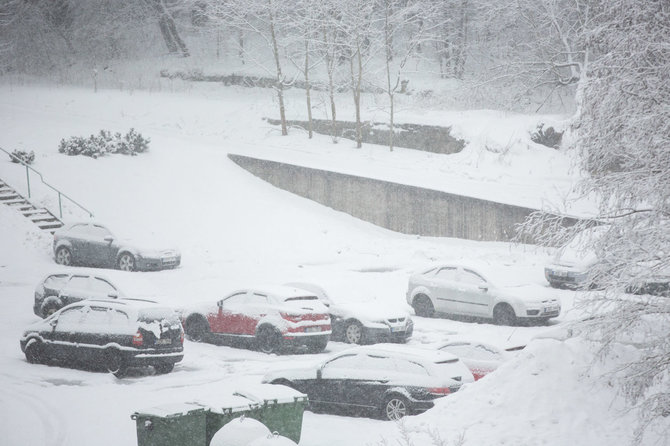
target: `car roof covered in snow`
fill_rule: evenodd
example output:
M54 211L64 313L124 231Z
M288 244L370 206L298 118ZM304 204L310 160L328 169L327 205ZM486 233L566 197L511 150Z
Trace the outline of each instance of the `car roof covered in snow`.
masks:
M435 363L458 360L456 356L447 352L438 350L414 347L398 344L377 344L372 346L361 346L346 350L340 353L355 353L389 355L409 359L420 360Z
M280 299L285 299L295 297L317 297L314 293L304 289L281 285L262 285L244 289L239 289L229 294L227 296L243 292L250 292L273 296Z

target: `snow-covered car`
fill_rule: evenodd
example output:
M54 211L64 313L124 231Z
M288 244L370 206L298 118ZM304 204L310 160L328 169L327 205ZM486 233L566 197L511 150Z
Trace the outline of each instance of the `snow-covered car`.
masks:
M471 266L455 265L441 265L432 267L410 276L406 295L407 301L414 309L418 316L430 317L438 313L493 319L495 323L503 325L513 325L521 319L529 319L546 321L560 314L561 304L557 297L548 294L546 289L538 285L509 282L510 278L498 275L499 285L488 279L483 273Z
M373 346L360 346L336 354L324 361L310 367L270 372L264 376L263 382L288 386L308 395L312 410L344 411L371 416L381 416L386 419L395 420L407 415L421 413L433 407L435 399L456 392L465 383L473 382L474 378L466 366L455 356L445 352L391 344L380 344Z
M311 352L320 352L325 349L331 334L331 322L327 309L316 296L302 289L283 286L267 286L239 290L218 301L187 309L181 310L186 335L190 340L199 341L216 339L227 340L237 344L253 341L259 350L266 353L278 352L289 346L304 346Z
M321 287L312 283L292 282L285 285L307 290L315 294L328 309L331 319L332 331L331 340L357 344L368 344L382 342L396 342L405 343L413 334L413 322L408 311L386 305L382 305L378 302L357 302L335 303Z
M78 222L65 225L54 232L53 249L56 263L63 265L77 265L116 268L127 271L144 270L158 270L178 267L181 261L181 254L177 249L151 246L143 246L147 242L137 243L120 239L112 234L110 230L101 224L89 222Z
M545 277L551 286L557 288L579 288L587 285L589 270L598 260L596 253L588 245L598 238L607 227L601 226L592 228L586 229L577 233L570 241L556 251L552 262L544 268Z
M500 365L514 356L514 352L519 351L526 346L520 346L503 349L488 343L466 340L454 340L443 343L438 346L438 350L445 351L459 358L469 369L472 373L475 380L478 380L497 369Z
M600 288L600 284L590 276L591 270L598 261L598 256L591 246L609 227L605 225L602 225L586 229L577 233L570 241L557 250L551 263L545 266L544 271L546 279L552 287L573 289L588 288ZM631 277L625 291L632 294L647 294L670 297L670 270L666 267L659 267L658 262L645 262L637 265L632 271L643 279ZM652 275L649 271L655 271Z
M49 275L40 282L35 289L33 310L36 315L45 318L65 306L85 299L96 298L102 299L107 298L115 298L119 296L119 292L115 285L108 279L102 276L91 274L54 273Z
M183 330L177 314L172 309L146 300L132 299L100 300L90 299L64 307L47 318L31 325L24 331L19 345L30 363L56 363L67 366L82 365L100 367L121 378L130 367L153 366L157 373L169 373L183 357Z

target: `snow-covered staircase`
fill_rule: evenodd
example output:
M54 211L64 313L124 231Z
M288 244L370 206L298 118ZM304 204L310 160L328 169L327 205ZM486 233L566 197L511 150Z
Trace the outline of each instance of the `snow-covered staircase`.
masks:
M11 186L0 180L0 203L8 206L16 210L32 221L41 229L52 233L63 225L62 221L45 208L39 208L35 206L27 199L14 190Z

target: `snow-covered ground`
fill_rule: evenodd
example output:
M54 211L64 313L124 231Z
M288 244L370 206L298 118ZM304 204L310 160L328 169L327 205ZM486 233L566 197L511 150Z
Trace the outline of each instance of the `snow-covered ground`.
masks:
M133 274L156 287L163 302L178 307L223 295L225 289L252 283L314 282L324 287L334 301L376 301L381 305L403 305L410 272L433 261L475 261L504 269L520 280L545 286L542 269L551 254L535 247L404 235L385 230L272 187L231 163L228 152L318 167L530 206L559 205L571 192L577 177L570 154L530 143L528 133L540 119L536 116L507 115L496 112L458 112L406 110L399 117L401 121L449 125L470 143L460 155L441 155L367 145L359 151L346 139L334 146L328 137L318 136L311 142L299 130L284 138L261 118L275 115L275 106L267 90L199 86L188 93L98 92L66 88L0 87L0 148L36 151L35 167L50 182L81 203L120 236L160 237L181 248L183 264L178 270ZM51 257L51 238L7 206L0 206L0 369L3 390L0 394L0 443L10 445L135 445L135 424L129 416L137 410L161 404L216 398L244 385L256 384L268 370L318 361L347 345L331 341L324 354L275 356L248 350L185 341L185 358L171 374L159 376L140 374L120 380L104 373L27 364L17 342L25 326L36 319L32 312L33 290L39 280L57 268ZM601 375L607 364L592 368L591 347L581 341L529 340L550 327L501 327L483 323L417 318L411 344L435 343L456 332L502 346L531 343L519 357L488 377L439 402L435 409L397 425L379 420L305 413L301 445L403 443L403 430L413 444L456 444L462 434L465 444L554 445L625 445L632 434L634 412L622 412L622 403ZM87 136L102 129L125 132L132 126L151 139L150 152L134 157L115 155L97 159L64 156L56 151L59 140L74 135ZM0 153L0 177L25 193L25 170ZM563 299L563 312L555 323L580 317L574 306L575 292L546 289ZM33 176L31 182L34 201L57 210L57 198ZM298 91L291 90L288 99L290 116L299 117L303 106ZM70 207L64 212L68 218L82 218L86 215ZM502 154L488 149L502 147Z

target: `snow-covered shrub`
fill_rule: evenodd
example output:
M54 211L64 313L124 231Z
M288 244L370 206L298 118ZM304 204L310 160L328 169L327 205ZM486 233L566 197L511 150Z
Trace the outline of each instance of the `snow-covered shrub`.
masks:
M30 164L34 161L35 157L34 151L29 152L18 150L14 150L10 158L13 163L19 163L20 161L26 164Z
M544 128L544 123L539 123L535 131L531 133L530 137L533 142L549 147L557 149L559 148L562 140L563 132L558 132L551 126Z
M81 137L71 137L60 141L58 152L73 156L76 155L83 155L95 158L110 153L119 153L123 154L134 155L148 151L148 147L150 139L144 137L134 129L132 127L127 134L123 135L119 132L113 133L107 130L102 130L96 135L91 135L87 138Z
M119 133L115 134L114 149L111 153L120 153L134 155L148 151L148 146L150 139L144 137L132 128L131 128L129 132L121 138Z

